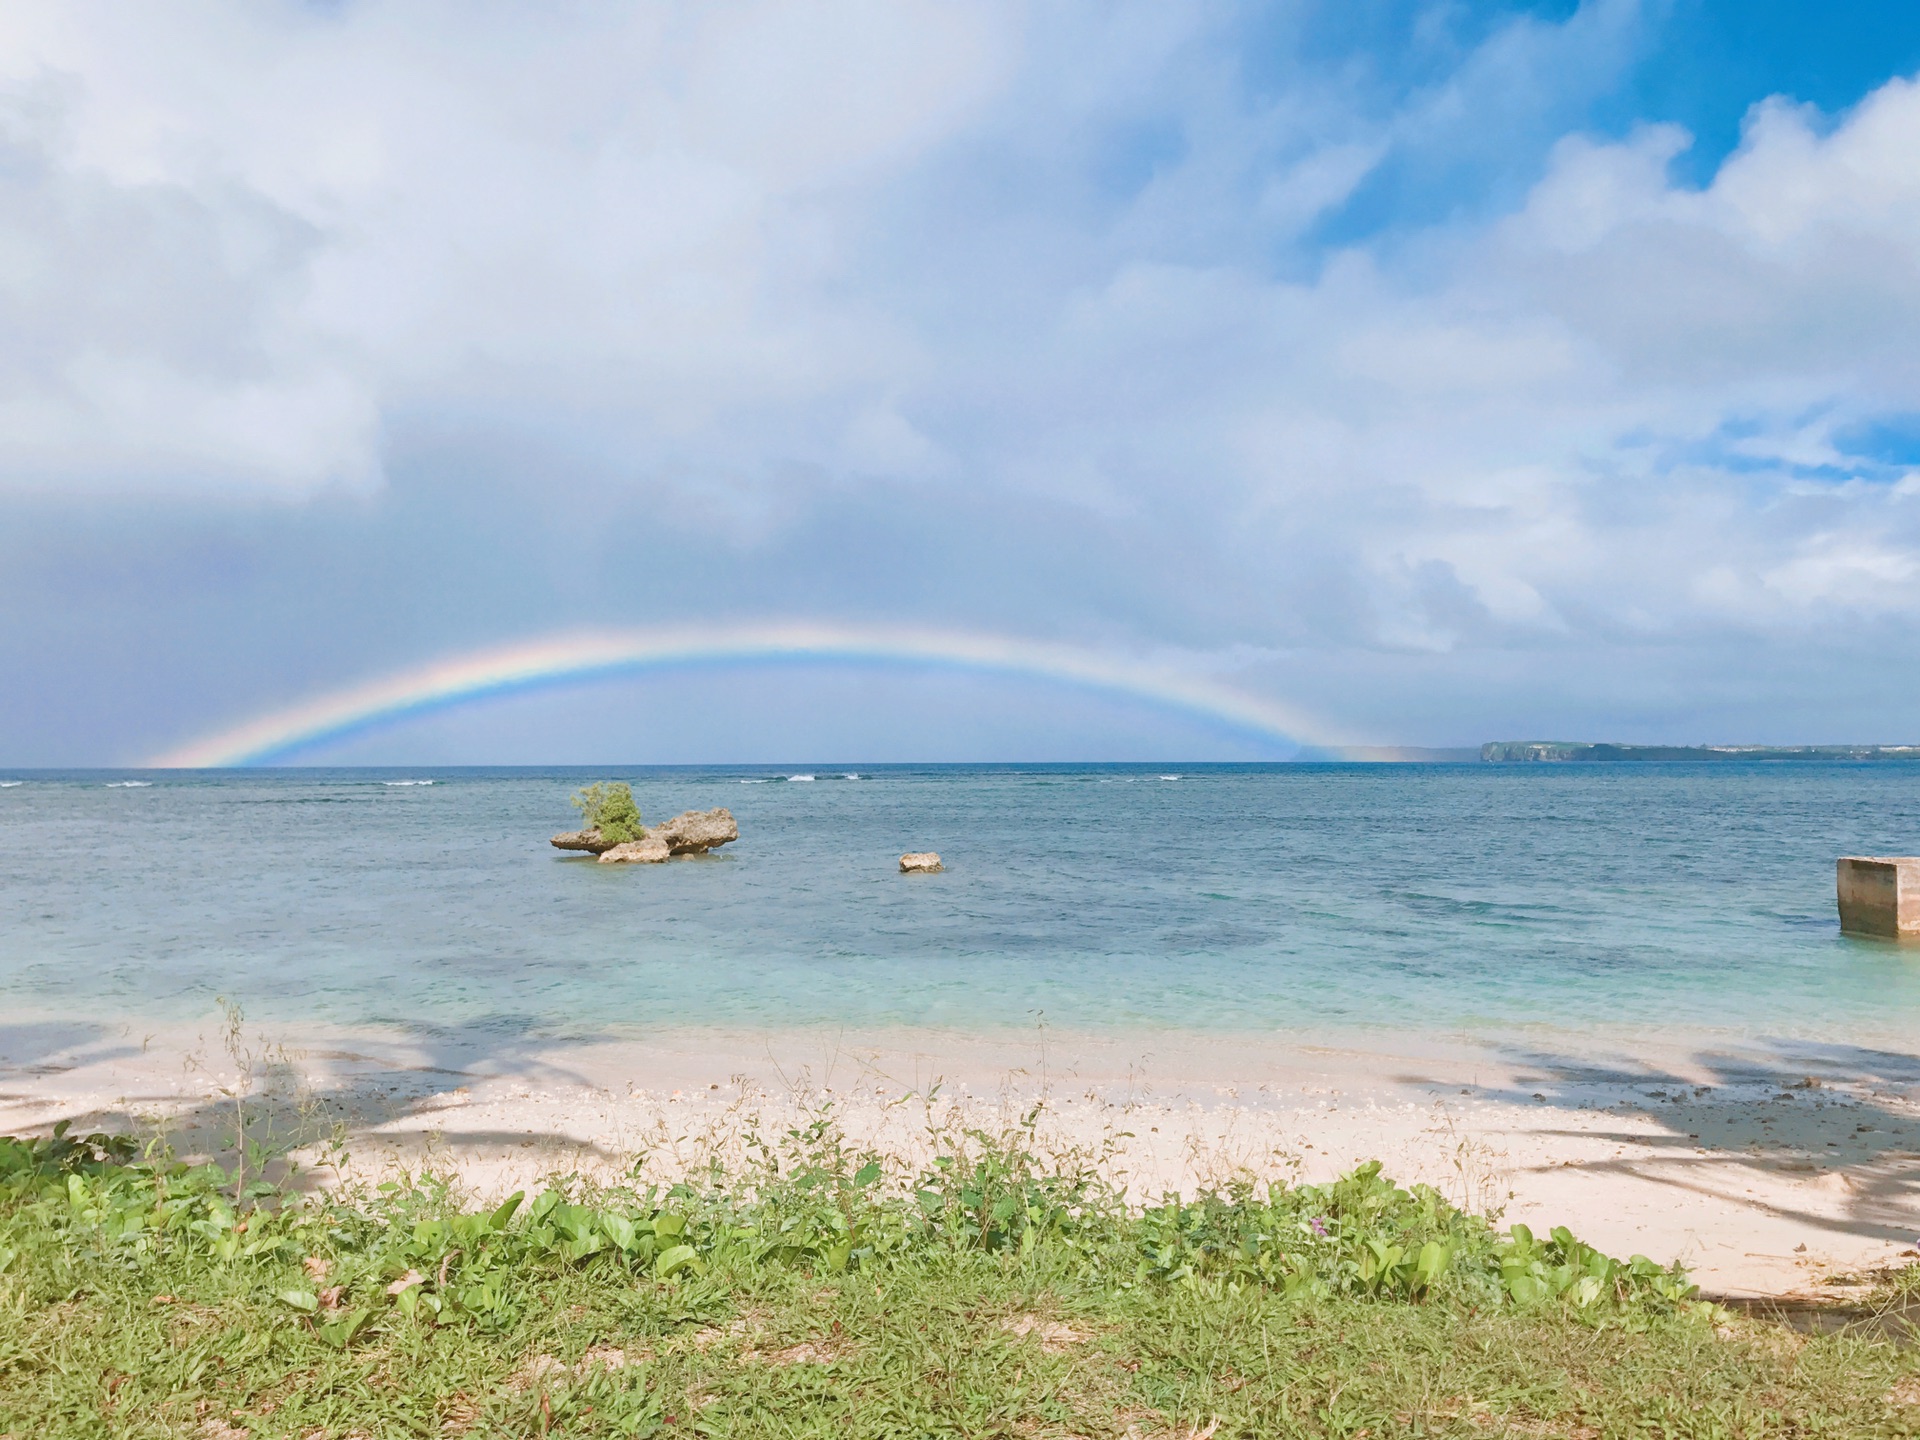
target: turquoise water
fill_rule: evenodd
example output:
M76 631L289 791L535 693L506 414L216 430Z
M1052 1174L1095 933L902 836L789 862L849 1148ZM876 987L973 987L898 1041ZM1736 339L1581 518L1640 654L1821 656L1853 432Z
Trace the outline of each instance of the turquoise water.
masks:
M0 790L0 1010L17 1020L80 1016L99 1023L204 1019L218 994L239 999L251 1017L535 1035L685 1025L1129 1029L1312 1033L1382 1028L1469 1035L1521 1026L1685 1028L1836 1040L1907 1034L1920 1018L1920 948L1840 938L1832 905L1836 854L1920 852L1920 765L881 767L844 779L848 767L563 771L13 772ZM738 816L743 839L713 857L654 867L604 867L550 850L545 837L572 824L571 788L612 774L630 780L648 818L724 804ZM900 877L897 854L931 847L946 856L946 875Z

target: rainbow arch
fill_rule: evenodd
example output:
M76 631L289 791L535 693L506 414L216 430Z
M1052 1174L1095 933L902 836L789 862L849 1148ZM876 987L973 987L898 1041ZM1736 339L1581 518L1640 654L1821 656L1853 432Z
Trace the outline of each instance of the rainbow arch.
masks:
M148 762L155 767L215 768L274 763L311 747L408 718L496 696L629 674L703 664L793 661L892 663L1038 678L1158 704L1272 739L1344 753L1349 750L1319 719L1287 703L1250 695L1202 676L1064 645L992 635L899 627L766 623L749 625L571 634L449 658L307 701L179 747Z

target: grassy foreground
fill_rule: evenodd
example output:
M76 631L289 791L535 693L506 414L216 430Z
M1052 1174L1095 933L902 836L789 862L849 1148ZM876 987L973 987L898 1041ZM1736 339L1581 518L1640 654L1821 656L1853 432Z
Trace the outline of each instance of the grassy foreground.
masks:
M715 1173L699 1185L590 1191L575 1181L479 1210L434 1179L309 1195L136 1153L125 1138L0 1140L0 1436L55 1437L673 1436L1272 1437L1920 1435L1920 1356L1887 1341L1844 1335L1815 1339L1732 1317L1695 1299L1680 1273L1598 1255L1561 1230L1542 1238L1459 1211L1427 1188L1398 1189L1369 1166L1330 1186L1248 1185L1231 1193L1131 1210L1088 1169L1034 1159L1020 1136L959 1135L925 1174L892 1175L876 1156L848 1155L826 1121L766 1146L748 1173Z

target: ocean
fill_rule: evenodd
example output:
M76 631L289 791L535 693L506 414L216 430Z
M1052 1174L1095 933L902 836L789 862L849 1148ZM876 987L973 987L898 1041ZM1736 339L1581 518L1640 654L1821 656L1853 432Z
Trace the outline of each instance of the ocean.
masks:
M1920 1015L1920 947L1840 937L1833 908L1836 855L1920 851L1920 765L1022 765L0 773L0 1009L11 1023L163 1024L204 1019L223 996L253 1020L522 1036L633 1035L664 1027L1135 1031L1155 1028L1338 1041L1359 1033L1694 1032L1868 1044L1910 1036ZM648 820L724 804L737 816L742 839L714 855L657 866L604 866L550 849L548 836L575 825L568 794L592 779L628 779ZM900 876L898 854L931 848L945 856L946 874Z

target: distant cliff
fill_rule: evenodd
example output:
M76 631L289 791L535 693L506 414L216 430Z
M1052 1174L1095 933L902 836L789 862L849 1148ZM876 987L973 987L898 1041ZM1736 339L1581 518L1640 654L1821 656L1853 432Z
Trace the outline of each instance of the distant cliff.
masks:
M1481 747L1480 760L1491 763L1633 762L1638 761L1920 761L1920 745L1853 745L1775 746L1747 745L1695 746L1643 745L1581 742L1505 741L1487 743Z

